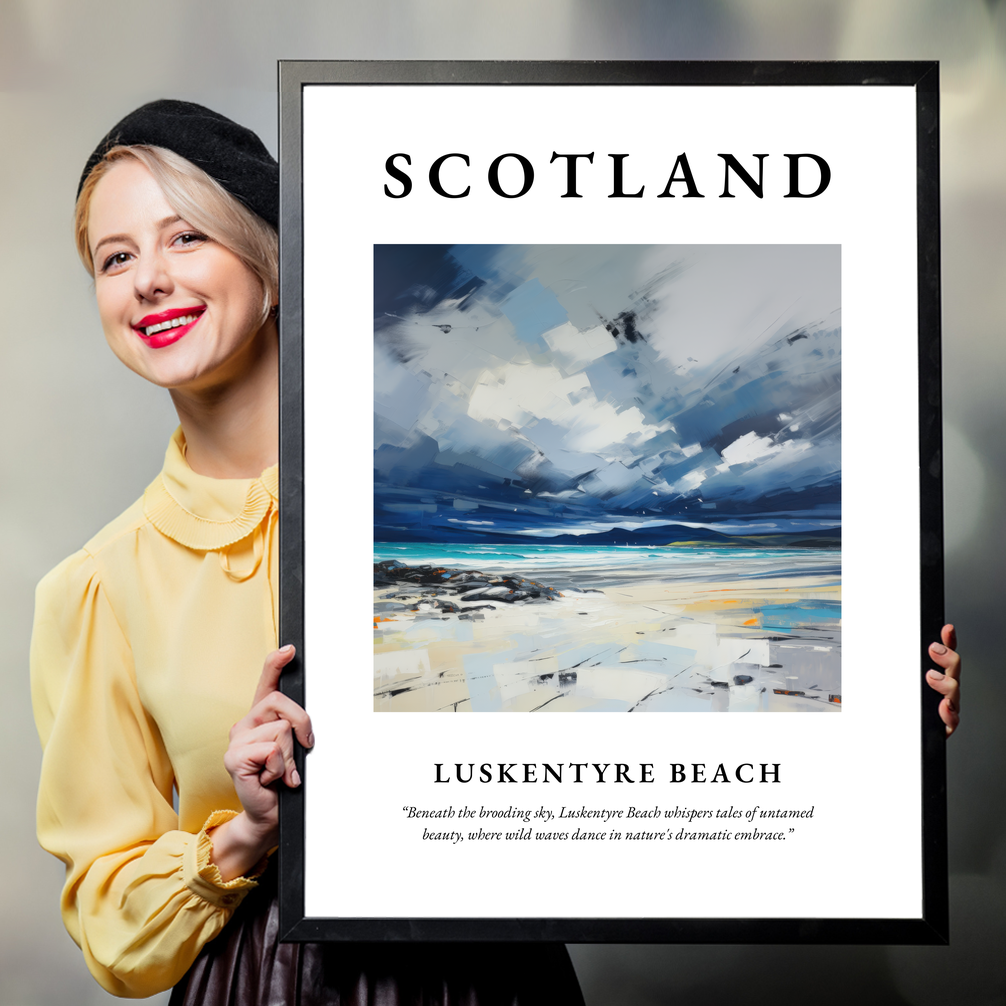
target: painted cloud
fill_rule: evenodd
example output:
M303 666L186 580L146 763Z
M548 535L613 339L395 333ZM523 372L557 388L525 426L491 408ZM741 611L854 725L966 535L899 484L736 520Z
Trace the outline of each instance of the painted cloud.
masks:
M836 535L840 518L840 250L839 246L412 246L375 246L375 538L382 540L483 540L516 535L560 542L596 535L663 541L674 527L702 527L734 533L811 532Z

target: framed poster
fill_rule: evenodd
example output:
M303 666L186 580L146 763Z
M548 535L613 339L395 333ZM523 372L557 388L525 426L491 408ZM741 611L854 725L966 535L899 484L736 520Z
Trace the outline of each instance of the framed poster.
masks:
M305 786L282 800L281 909L287 939L833 942L942 942L947 936L943 728L924 678L926 648L942 626L939 364L938 76L935 64L321 63L281 63L282 630L299 655L284 687L312 713L318 745L300 764Z

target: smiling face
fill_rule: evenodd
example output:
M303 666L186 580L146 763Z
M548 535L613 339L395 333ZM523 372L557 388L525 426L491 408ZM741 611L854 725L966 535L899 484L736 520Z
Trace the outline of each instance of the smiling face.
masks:
M97 301L105 335L112 350L127 367L153 383L166 388L199 392L239 379L260 354L262 340L276 337L273 324L262 325L263 286L257 276L235 253L190 226L175 213L150 171L136 159L126 158L113 163L96 184L90 201L87 235L94 266Z

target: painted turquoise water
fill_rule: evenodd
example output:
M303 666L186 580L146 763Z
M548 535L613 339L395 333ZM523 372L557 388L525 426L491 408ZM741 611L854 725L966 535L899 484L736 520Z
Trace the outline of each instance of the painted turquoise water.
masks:
M640 579L741 580L813 575L829 577L837 586L841 573L841 553L838 549L684 546L620 546L454 543L374 543L374 563L394 559L406 565L436 565L458 569L476 569L486 573L515 573L563 589L573 587L594 587L632 582Z

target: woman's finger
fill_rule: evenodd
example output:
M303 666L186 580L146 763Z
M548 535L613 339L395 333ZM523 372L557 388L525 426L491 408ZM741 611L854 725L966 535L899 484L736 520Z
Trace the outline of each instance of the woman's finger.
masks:
M226 752L224 759L225 768L236 780L257 781L260 786L267 786L284 775L285 762L280 744L273 740L263 740L233 747Z
M261 724L239 734L233 741L234 747L245 747L272 742L279 746L283 761L283 770L281 774L287 786L294 788L300 785L300 777L295 764L291 725L284 719L276 719Z
M959 724L960 719L959 712L949 704L949 700L945 698L940 704L939 709L940 716L945 725L946 735L947 737L951 736Z
M281 745L276 741L269 745L265 741L263 745L269 746L269 751L262 764L262 768L259 774L259 781L263 788L283 777L286 763L283 754Z
M936 691L950 700L952 706L956 709L960 685L958 681L949 675L931 668L927 673L927 683Z
M289 722L294 729L301 744L306 747L312 747L314 743L311 720L305 710L291 698L278 691L274 691L265 696L240 723L247 728L279 719Z
M955 731L960 721L960 715L955 694L950 695L946 695L939 704L938 710L941 720L945 723L946 733L948 737ZM928 682L933 685L932 681Z
M942 643L950 649L956 651L958 647L955 626L951 624L943 625L941 632L941 637Z
M939 693L944 696L939 706L939 714L946 727L946 733L949 737L958 726L960 718L959 703L960 686L957 679L934 669L927 671L926 679L929 686Z
M277 690L279 681L282 671L295 655L296 651L294 645L287 645L270 653L265 660L259 682L252 703L253 708L268 694Z
M929 648L929 657L940 666L945 674L954 679L959 679L961 664L960 655L954 650L941 643L932 643Z

